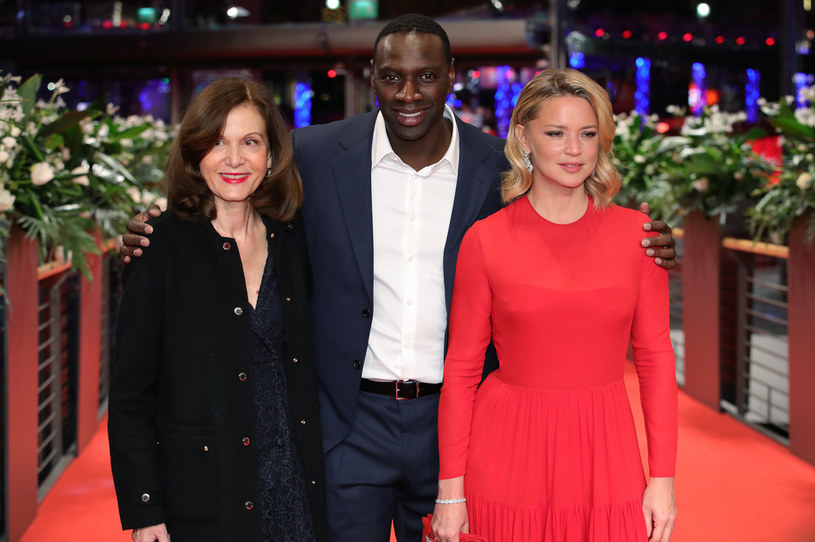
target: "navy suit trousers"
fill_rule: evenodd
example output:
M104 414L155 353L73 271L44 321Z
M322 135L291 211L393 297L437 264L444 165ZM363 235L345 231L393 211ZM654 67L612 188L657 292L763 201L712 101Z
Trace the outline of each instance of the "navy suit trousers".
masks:
M397 402L394 397L364 392L360 392L353 423L346 438L326 454L326 470L330 542L389 542L392 522L399 542L418 542L421 538L421 517L432 512L437 491L438 465L438 439L437 430L438 394Z

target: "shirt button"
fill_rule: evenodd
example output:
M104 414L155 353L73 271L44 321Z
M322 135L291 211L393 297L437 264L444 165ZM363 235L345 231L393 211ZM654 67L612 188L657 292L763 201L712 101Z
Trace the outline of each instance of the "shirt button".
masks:
M299 359L297 357L293 357L292 359L292 363L298 363Z
M244 437L242 440L243 447L244 446L249 446L250 442L250 438L248 437Z
M252 510L254 506L252 501L246 501L244 504L245 508L247 511L251 511Z
M147 503L150 501L151 497L149 493L143 493L140 498L142 503Z
M411 299L410 298L407 302L408 305L411 305L415 302Z
M312 485L316 485L318 483L314 480L312 480L311 483Z
M241 307L235 307L233 311L236 316L241 316L243 313L243 311Z
M361 364L359 360L354 360L353 362L353 366L355 369L359 369L361 366Z
M414 256L409 256L408 259L409 262L413 262L414 260Z
M223 250L228 251L231 249L231 243L227 242L224 242L222 246Z
M287 302L291 302L291 297L285 297L285 301Z
M368 310L367 308L362 310L362 316L365 318L369 318L371 317L371 313L369 309Z
M306 425L306 421L305 419L301 419L300 422L301 425Z
M247 379L247 374L244 372L240 372L238 376L238 377L241 382L245 382Z
M209 448L206 444L205 446L204 444L203 449L204 452L208 452L209 450Z

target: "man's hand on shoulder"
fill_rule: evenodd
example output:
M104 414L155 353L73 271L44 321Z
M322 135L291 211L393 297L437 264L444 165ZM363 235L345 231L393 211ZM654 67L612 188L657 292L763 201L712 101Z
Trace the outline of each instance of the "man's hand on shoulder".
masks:
M129 263L133 257L140 257L143 253L142 247L148 247L150 242L146 236L153 233L153 227L147 224L147 219L160 216L162 211L157 205L153 204L146 212L139 213L130 220L127 225L127 231L122 238L122 244L119 249L121 255L124 263Z
M656 232L660 235L653 237L647 237L642 240L642 246L646 248L646 255L654 258L654 262L661 267L666 269L670 269L674 267L676 263L675 239L672 236L672 228L661 220L656 220L643 225L644 230L650 232ZM639 211L649 215L650 209L649 203L645 202L640 204Z

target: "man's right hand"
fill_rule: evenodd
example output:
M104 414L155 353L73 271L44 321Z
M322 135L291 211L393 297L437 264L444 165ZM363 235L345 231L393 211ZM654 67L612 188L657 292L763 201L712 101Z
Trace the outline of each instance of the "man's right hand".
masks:
M143 252L141 247L145 247L149 246L149 239L144 236L149 235L153 232L153 227L146 223L149 218L161 216L161 210L157 205L153 204L146 212L139 213L130 220L127 225L127 231L122 238L123 245L118 249L123 258L123 263L129 263L132 257L140 257Z

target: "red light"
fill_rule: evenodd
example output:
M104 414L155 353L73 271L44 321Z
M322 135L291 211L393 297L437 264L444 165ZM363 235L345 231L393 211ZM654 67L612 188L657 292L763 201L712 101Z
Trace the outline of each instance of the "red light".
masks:
M71 21L63 21L63 27L66 28L72 28L73 26L73 22Z
M628 39L632 37L632 31L628 30L624 30L626 31L623 31L622 35L624 39Z
M690 33L685 33L683 36L683 40L686 42L690 42L693 38L693 35Z
M662 31L658 33L658 38L659 40L663 40L667 39L668 35L667 32L663 31Z
M775 39L771 37L768 37L765 41L765 42L767 46L771 46L775 45Z
M121 28L127 28L127 23L124 21L120 22L120 23L118 27Z
M740 36L736 39L736 43L739 45L744 45L746 41L744 37Z
M333 79L334 78L337 76L337 71L333 69L329 69L331 70L328 70L327 75L328 77Z
M605 32L604 29L600 28L599 28L594 31L595 36L599 38L604 36Z
M481 77L481 73L480 70L473 70L472 74L472 78L477 79Z
M669 123L663 122L659 122L657 125L656 129L658 133L665 133L669 131L670 127Z
M106 20L102 22L102 27L106 29L111 29L113 26L112 22L110 20Z
M718 44L722 44L725 42L725 38L721 35L717 36L716 35L715 42Z
M139 24L139 28L143 30L146 30L150 28L150 23L144 22L143 22Z

